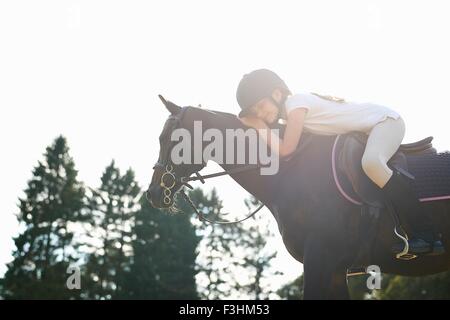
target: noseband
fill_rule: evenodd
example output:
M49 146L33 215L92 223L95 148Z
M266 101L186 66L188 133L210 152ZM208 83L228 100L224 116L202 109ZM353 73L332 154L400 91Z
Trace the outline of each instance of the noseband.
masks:
M183 187L185 186L193 190L193 187L187 182L194 181L201 181L203 185L207 179L224 175L229 175L241 172L257 169L262 166L258 164L254 165L247 165L230 170L226 170L219 172L202 176L198 171L194 171L195 177L187 176L176 177L173 166L170 162L170 153L172 148L170 147L164 157L154 165L153 169L160 168L163 170L160 180L160 186L163 190L164 195L163 204L169 205L171 201L172 192L178 181ZM244 218L236 221L227 222L223 221L214 221L204 217L204 215L200 212L192 201L182 188L179 192L198 216L199 220L217 224L235 224L246 220L255 215L265 205L261 203L251 214ZM171 132L180 126L184 113L188 107L183 107L178 116L170 116L176 120L176 121L171 131ZM146 192L146 199L150 202L148 195Z

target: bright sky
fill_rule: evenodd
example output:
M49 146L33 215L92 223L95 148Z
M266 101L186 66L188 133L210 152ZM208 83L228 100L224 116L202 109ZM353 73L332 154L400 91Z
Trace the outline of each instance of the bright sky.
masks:
M17 235L16 206L33 168L49 144L60 134L67 137L81 180L90 186L97 186L103 169L114 159L123 171L132 166L142 187L148 186L159 148L157 137L168 114L156 96L160 94L181 105L198 105L223 111L238 112L234 89L243 74L262 67L274 70L284 79L293 91L312 91L387 105L400 113L407 123L406 143L432 134L438 151L450 150L450 138L448 134L450 59L448 1L427 0L419 1L320 0L302 1L202 1L198 0L182 1L58 1L1 1L0 6L0 171L0 275L4 273L14 247L12 237ZM228 211L243 211L242 200L248 195L243 191L237 194L238 186L227 177L207 184L217 187ZM288 279L298 275L302 267L288 255L279 238L275 245L281 249L277 264ZM274 221L271 227L279 235ZM218 166L212 166L206 171L214 171Z

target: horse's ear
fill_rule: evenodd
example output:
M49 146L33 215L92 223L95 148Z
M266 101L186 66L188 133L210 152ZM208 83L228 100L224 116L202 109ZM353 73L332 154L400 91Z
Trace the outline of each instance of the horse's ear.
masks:
M158 96L165 106L169 112L173 115L175 115L179 113L182 108L179 106L171 102L172 101L165 100L165 98L160 95L158 95Z

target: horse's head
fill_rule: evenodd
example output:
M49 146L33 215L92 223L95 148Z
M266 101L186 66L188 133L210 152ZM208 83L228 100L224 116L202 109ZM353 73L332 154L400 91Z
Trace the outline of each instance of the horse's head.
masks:
M150 201L151 205L157 208L169 208L173 206L174 202L174 196L185 183L181 180L204 168L205 164L186 164L184 163L175 165L171 158L171 153L174 143L171 139L172 132L176 129L184 128L184 116L189 107L181 107L169 101L167 101L161 96L159 96L170 114L159 137L160 149L158 160L154 167L154 171L150 185L146 193L146 197Z

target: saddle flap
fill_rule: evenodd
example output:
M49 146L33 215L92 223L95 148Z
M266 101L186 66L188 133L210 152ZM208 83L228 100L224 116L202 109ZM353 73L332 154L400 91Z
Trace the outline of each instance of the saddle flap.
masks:
M384 198L381 189L367 176L362 167L361 161L364 153L367 137L364 133L355 132L347 134L338 137L337 152L338 157L336 160L343 177L340 178L344 179L347 178L358 198L369 205L380 208L384 207ZM407 160L406 156L402 151L398 150L388 162L387 165L392 168L394 167L401 168L407 171Z
M355 135L345 135L339 137L340 143L336 146L338 150L337 156L338 167L343 174L339 177L342 181L346 176L358 198L359 198L366 203L376 207L383 207L382 202L382 195L377 185L374 184L366 175L362 167L361 161L364 151L364 146L361 142L361 138Z

